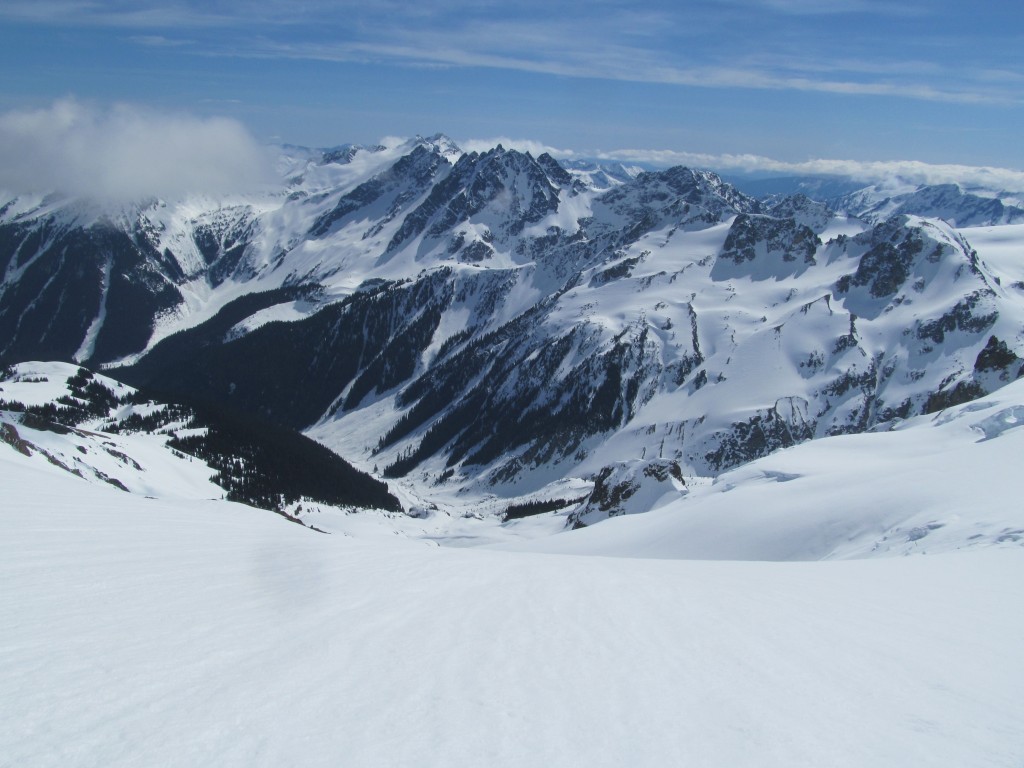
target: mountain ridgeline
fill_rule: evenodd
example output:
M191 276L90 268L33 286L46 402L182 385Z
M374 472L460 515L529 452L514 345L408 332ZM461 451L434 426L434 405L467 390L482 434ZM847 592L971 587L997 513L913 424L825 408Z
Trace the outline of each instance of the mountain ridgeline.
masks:
M396 147L347 147L290 155L280 192L227 201L149 202L115 211L60 198L10 200L0 210L0 363L56 358L104 368L117 379L248 413L310 434L365 468L424 487L446 485L517 495L569 476L608 477L600 471L624 461L712 474L814 437L860 431L976 398L1020 376L1024 352L1024 283L987 265L955 223L1009 224L1024 210L954 188L925 188L896 200L863 194L816 201L801 194L755 200L709 171L604 169L503 148L465 153L438 135Z

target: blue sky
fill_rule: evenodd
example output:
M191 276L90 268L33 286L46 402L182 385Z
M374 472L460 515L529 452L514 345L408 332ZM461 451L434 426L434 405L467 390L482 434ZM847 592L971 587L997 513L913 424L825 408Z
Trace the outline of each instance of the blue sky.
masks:
M746 154L793 164L822 158L885 162L902 160L1024 169L1024 10L1014 2L944 0L720 0L716 2L535 2L255 0L131 0L2 0L0 15L0 113L38 110L67 97L101 110L116 104L198 117L224 116L239 121L260 141L274 140L316 146L443 132L458 140L512 137L582 154L644 157L653 151L714 156Z

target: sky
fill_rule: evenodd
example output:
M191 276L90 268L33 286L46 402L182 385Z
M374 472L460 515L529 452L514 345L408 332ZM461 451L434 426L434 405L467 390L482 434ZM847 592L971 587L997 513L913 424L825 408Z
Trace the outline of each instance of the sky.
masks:
M444 132L460 143L506 140L554 149L563 156L609 157L666 163L706 160L706 166L778 171L900 163L1024 170L1024 6L999 0L904 0L747 0L623 2L619 0L492 2L374 0L2 0L0 12L0 155L33 159L73 135L102 134L110 126L142 128L172 122L181 130L183 145L238 131L257 143L278 142L315 146L376 142L382 137ZM66 133L24 152L18 142L65 118Z

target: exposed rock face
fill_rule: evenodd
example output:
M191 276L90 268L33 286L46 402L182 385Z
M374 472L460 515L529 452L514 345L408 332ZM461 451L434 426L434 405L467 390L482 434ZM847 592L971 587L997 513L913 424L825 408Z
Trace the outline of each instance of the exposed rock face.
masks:
M803 194L793 194L773 201L765 207L764 213L775 218L786 219L792 219L798 224L806 227L817 233L824 231L828 226L835 216L835 212L825 203L811 199Z
M645 512L662 502L673 500L686 490L680 466L673 460L656 459L652 460L620 463L602 468L593 478L594 488L586 504L571 513L567 525L574 528L584 527L611 517Z
M331 210L318 217L309 233L313 237L322 237L344 222L358 217L370 223L365 236L377 232L423 194L424 189L429 187L437 178L444 175L451 168L446 159L437 152L420 145L408 155L398 160L395 164L343 195Z
M755 279L779 279L796 274L815 263L815 255L822 242L812 229L791 218L783 219L760 215L740 214L735 218L719 255L719 259L712 271L712 278L718 280L741 276L746 276Z

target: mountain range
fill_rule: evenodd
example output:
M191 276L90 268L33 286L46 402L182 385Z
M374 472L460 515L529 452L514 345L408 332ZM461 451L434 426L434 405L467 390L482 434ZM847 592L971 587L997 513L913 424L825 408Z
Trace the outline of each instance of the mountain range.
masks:
M1023 238L1024 209L1012 195L955 186L869 187L815 200L804 192L754 198L712 172L680 167L665 170L571 162L497 146L486 152L464 152L441 134L388 147L345 145L328 150L280 148L280 186L248 195L114 204L60 196L5 196L0 211L0 365L35 360L66 360L177 401L235 410L306 434L428 504L493 497L552 502L577 479L589 487L569 521L579 527L633 508L622 499L639 485L672 483L683 493L687 478L717 475L775 451L821 437L885 429L904 419L974 400L1020 377L1024 352L1024 273L1006 253Z
M1019 587L1024 570L1024 479L1017 468L1024 445L1024 225L1014 191L825 179L729 183L711 171L563 161L500 147L465 153L443 135L385 146L279 147L279 185L244 195L116 202L60 195L0 197L0 751L12 765L434 766L483 765L1018 766L1024 738Z

